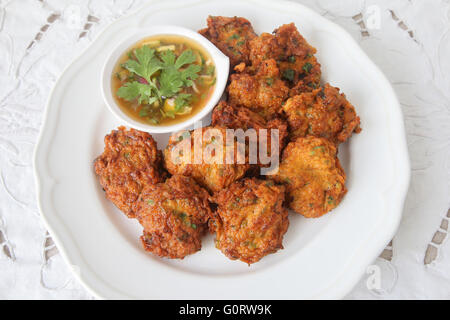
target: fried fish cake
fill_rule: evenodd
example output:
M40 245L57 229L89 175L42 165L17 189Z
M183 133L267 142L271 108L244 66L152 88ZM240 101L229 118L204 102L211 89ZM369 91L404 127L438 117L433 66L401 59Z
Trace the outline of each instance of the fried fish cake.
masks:
M198 31L215 45L226 55L230 58L231 68L242 62L249 64L249 41L257 36L256 35L251 24L247 19L239 17L208 16L207 23L208 27Z
M105 146L104 151L94 162L94 169L105 192L107 198L111 201L123 212L132 219L135 215L133 207L142 189L147 185L155 184L164 180L165 176L162 164L162 152L157 150L157 146L151 135L147 133L132 129L128 130L122 126L104 137Z
M262 62L256 74L253 75L245 72L232 74L230 83L227 88L228 96L228 100L231 104L248 108L257 113L265 119L270 119L278 116L281 110L282 104L289 95L289 89L284 82L280 78L279 70L275 60L270 59Z
M309 218L313 218L320 217L336 207L341 201L347 191L345 186L346 176L337 157L337 150L335 145L327 139L309 136L305 138L299 138L293 142L290 142L284 150L279 170L272 178L279 183L284 183L287 187L289 207L298 213Z
M205 127L190 131L183 131L175 134L170 137L169 142L164 152L165 165L168 171L172 174L179 174L192 177L202 186L206 188L211 192L216 192L226 187L235 181L243 177L250 167L246 153L246 148L245 144L235 141L227 142L226 128L216 127Z
M344 94L339 92L339 88L333 87L328 84L311 92L302 93L287 100L282 109L286 115L288 120L291 138L303 137L310 135L327 138L335 143L340 143L344 142L350 137L353 132L359 133L361 131L360 124L360 119L357 115L354 107L346 98Z
M155 185L148 185L143 189L136 206L136 213L138 220L144 229L141 238L142 244L145 250L151 252L157 256L175 259L182 259L186 256L195 253L201 249L201 238L207 230L207 222L212 213L210 207L208 200L209 195L207 191L199 186L194 180L189 177L174 175L163 183L159 183Z
M212 115L212 125L228 128L236 129L241 129L245 131L249 129L256 129L256 141L252 141L257 144L259 150L259 144L267 140L266 149L269 156L271 153L272 143L271 132L274 128L278 130L278 141L273 142L278 146L277 151L279 155L280 155L287 142L288 130L287 122L283 119L279 118L275 118L268 121L258 114L247 108L234 106L223 101L221 101L214 109ZM266 129L267 133L266 137L260 135L262 134L261 129ZM266 139L261 141L264 137Z
M257 69L260 64L269 59L274 59L277 63L280 73L282 79L286 81L290 88L294 87L294 92L297 93L305 91L309 91L319 86L321 74L321 67L314 55L317 50L309 44L298 31L294 24L292 23L283 25L274 31L274 34L264 33L258 37L250 41L250 59L252 64L252 68Z
M282 243L283 237L289 226L288 212L283 206L285 195L285 187L276 185L270 180L261 180L254 178L247 178L231 184L227 189L221 190L213 199L218 205L216 215L210 222L211 229L216 232L216 246L224 255L233 260L238 259L249 264L255 263L265 256L283 248Z

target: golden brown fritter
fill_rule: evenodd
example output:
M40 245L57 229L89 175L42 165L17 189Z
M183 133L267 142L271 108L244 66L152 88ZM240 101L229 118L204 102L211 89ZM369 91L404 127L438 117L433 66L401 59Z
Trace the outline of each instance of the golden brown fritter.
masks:
M270 59L262 62L256 74L254 75L245 72L232 74L230 83L227 89L228 95L228 102L233 105L242 106L250 109L266 119L270 119L278 116L283 102L288 97L289 89L280 78L279 70L275 60Z
M207 23L208 27L198 31L215 45L226 55L230 58L231 68L242 62L247 63L249 62L249 41L257 36L256 35L251 24L247 19L239 17L208 16Z
M339 92L339 89L328 84L311 92L302 93L287 100L282 109L286 115L288 120L291 138L303 137L310 135L327 138L335 143L340 143L344 142L350 137L353 132L359 133L361 131L360 124L360 119L357 115L353 106L346 98L344 94Z
M226 129L218 127L205 127L191 131L182 131L171 136L168 144L164 152L164 157L166 168L172 174L179 174L193 177L201 186L206 187L209 191L214 192L218 191L226 187L235 181L243 177L250 166L246 157L245 145L237 142L227 144L226 133ZM196 144L198 147L198 152L196 152ZM218 152L221 148L222 152Z
M195 253L201 249L201 238L207 229L207 222L212 213L209 204L208 199L209 195L207 191L199 186L194 180L189 177L174 175L163 183L148 186L143 189L136 206L136 214L139 221L144 228L141 240L143 247L148 251L161 257L182 259L187 255Z
M347 190L345 186L346 176L337 157L337 150L335 145L327 139L309 136L305 138L300 138L288 144L284 151L278 173L272 176L275 181L286 184L287 188L290 208L306 217L311 218L319 217L333 209L340 203Z
M285 198L285 188L274 184L272 180L261 180L254 178L247 178L234 183L228 188L220 191L214 198L218 206L215 218L210 221L211 229L216 232L216 246L230 259L238 259L249 264L255 263L265 256L283 248L282 243L283 237L287 230L289 224L288 217L288 212L282 205Z
M105 136L104 141L105 145L104 152L94 161L94 169L99 178L100 183L106 193L106 197L111 201L130 218L135 216L133 206L143 188L147 185L155 184L164 180L165 175L162 169L162 155L161 151L157 150L157 146L151 135L147 133L132 129L127 131L125 127L121 126L117 130L113 130L110 134Z
M271 129L278 129L278 141L276 142L278 146L278 154L280 155L287 142L288 128L286 121L280 118L276 118L266 121L263 117L247 108L234 106L223 101L221 101L214 109L212 115L212 125L228 128L237 129L241 129L245 131L249 129L255 129L257 134L257 140L252 142L256 143L259 151L260 135L260 129L267 129L267 136L265 141L267 141L267 154L271 155L271 146L272 142L271 137Z
M284 80L288 83L290 87L295 87L295 92L297 93L305 91L309 91L319 86L320 83L321 71L320 65L314 56L316 49L308 44L308 43L298 31L293 23L286 24L275 30L274 34L264 33L250 42L250 58L253 69L258 69L260 64L269 59L273 59L277 62L281 77Z

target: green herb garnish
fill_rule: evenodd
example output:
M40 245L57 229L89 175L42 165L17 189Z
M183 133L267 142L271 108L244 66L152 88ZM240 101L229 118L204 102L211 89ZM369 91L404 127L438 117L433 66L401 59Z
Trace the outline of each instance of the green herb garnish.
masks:
M305 73L309 73L311 71L312 67L313 67L311 63L308 62L304 64L302 68Z
M179 212L179 217L184 221L185 220L187 216L186 213L182 212L180 214Z
M206 67L206 74L212 76L210 75L214 75L215 70L215 66L211 65L210 65Z
M323 146L315 146L310 153L312 155L316 154L315 153L315 150L321 150L323 154L325 151L325 147Z
M274 184L274 182L270 180L266 182L266 186L269 187L273 186Z
M287 80L292 82L294 79L295 75L295 71L291 69L287 69L283 71L283 73L282 77Z
M190 64L196 60L196 58L192 50L185 50L177 59L175 54L171 50L167 50L162 53L161 58L163 61L163 66L159 81L160 86L159 90L161 96L167 98L172 97L180 91L183 86L190 87L193 85L193 80L197 79L198 73L201 69L200 65ZM181 70L179 69L185 65L189 65L185 68Z
M310 82L306 84L308 85L306 86L313 88L313 89L317 89L318 85L316 83Z
M335 201L334 203L334 198L332 196L328 196L328 202L327 200L328 204L333 205L334 205Z
M144 108L143 106L139 112L139 116L142 117L147 117L149 114L149 108L148 106L144 106Z
M191 101L191 94L180 94L176 97L175 102L175 112L182 113L183 110L184 112L185 107L189 105Z
M272 85L274 81L274 79L272 78L266 78L266 83L268 86L272 86Z

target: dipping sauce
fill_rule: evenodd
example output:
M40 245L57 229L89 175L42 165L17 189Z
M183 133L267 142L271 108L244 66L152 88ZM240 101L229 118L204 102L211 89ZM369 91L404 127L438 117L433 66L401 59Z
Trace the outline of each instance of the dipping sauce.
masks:
M112 92L117 103L124 113L138 122L154 125L170 125L182 122L199 112L206 104L213 93L216 80L216 70L212 59L206 50L193 40L181 36L167 35L160 35L143 39L127 50L119 60L113 70L112 79Z

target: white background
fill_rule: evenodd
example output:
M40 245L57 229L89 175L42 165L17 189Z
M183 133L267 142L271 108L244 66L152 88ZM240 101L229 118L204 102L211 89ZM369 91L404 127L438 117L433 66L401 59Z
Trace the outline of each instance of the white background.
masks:
M447 240L450 198L450 0L343 0L304 0L300 2L345 28L389 78L400 100L405 119L412 170L412 178L401 225L391 244L373 264L379 267L372 268L349 295L348 299L450 299L450 246ZM0 0L0 299L93 299L72 275L40 220L36 204L32 165L32 152L38 136L47 97L56 80L64 69L95 37L107 25L123 15L136 10L147 1L131 0ZM373 270L381 277L381 287L377 290L369 290L366 284Z

